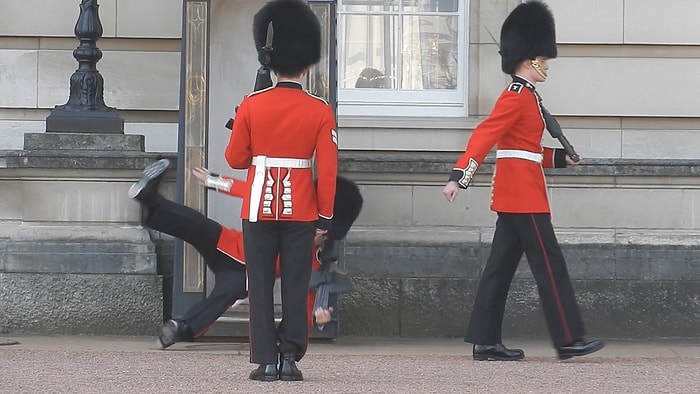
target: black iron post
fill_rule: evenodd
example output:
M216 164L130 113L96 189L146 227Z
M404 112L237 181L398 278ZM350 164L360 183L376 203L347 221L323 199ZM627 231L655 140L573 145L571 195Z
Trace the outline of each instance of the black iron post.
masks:
M80 44L73 52L73 56L78 61L79 67L72 75L70 79L70 95L67 104L56 106L46 120L46 132L75 133L102 133L123 134L124 121L114 108L106 106L104 102L104 79L97 69L96 64L102 57L102 52L95 43L104 34L98 11L99 6L97 0L81 0L79 17L74 30L76 37L80 40Z

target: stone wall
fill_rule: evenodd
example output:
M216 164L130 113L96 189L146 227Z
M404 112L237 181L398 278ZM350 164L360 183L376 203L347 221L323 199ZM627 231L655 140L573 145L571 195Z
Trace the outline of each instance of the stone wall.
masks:
M613 338L698 337L697 324L700 318L700 222L696 216L699 165L691 160L599 160L574 168L547 171L551 195L556 196L553 206L555 228L564 253L580 306L591 335ZM488 255L496 216L488 210L488 190L493 167L491 158L481 169L473 191L462 191L456 204L447 204L440 193L457 155L389 153L368 157L362 152L342 152L341 171L360 185L365 197L365 209L346 239L342 265L354 282L354 291L340 298L342 335L429 337L461 336L465 333L480 275ZM523 258L510 293L503 335L513 337L546 337L547 333L535 283ZM627 198L616 198L616 192L626 187L637 192ZM621 212L634 218L610 219L611 212ZM571 176L582 177L586 181L572 186ZM401 175L384 182L387 173Z

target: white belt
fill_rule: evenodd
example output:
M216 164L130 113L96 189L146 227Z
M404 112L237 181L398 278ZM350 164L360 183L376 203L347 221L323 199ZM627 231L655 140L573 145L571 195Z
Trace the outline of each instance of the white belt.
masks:
M543 158L542 154L536 153L531 152L523 150L496 150L496 159L507 158L515 158L527 160L532 161L538 163L542 162Z
M311 159L283 158L274 158L263 156L256 156L251 160L255 168L255 172L251 188L251 193L249 211L249 222L257 222L260 202L264 186L266 169L271 167L282 168L311 168Z

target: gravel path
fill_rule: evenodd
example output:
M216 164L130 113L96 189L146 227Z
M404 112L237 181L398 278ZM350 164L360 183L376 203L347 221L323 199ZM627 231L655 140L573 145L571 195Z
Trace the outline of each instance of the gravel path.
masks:
M253 382L246 379L253 366L249 364L247 352L236 351L216 352L194 352L183 349L172 351L137 351L53 349L49 350L25 349L4 345L0 350L0 393L179 393L190 392L213 393L429 393L665 393L700 393L700 357L623 358L591 356L560 362L551 357L530 357L520 362L474 362L469 355L357 355L309 354L299 365L305 376L305 382Z

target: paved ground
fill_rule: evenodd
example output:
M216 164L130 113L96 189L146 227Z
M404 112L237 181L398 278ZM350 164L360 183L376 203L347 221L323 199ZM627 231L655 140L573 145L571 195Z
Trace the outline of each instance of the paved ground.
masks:
M21 337L0 335L0 393L179 393L183 392L228 393L487 393L700 393L700 340L609 341L608 346L596 354L562 362L555 359L553 351L545 341L509 340L506 345L524 348L527 359L517 362L476 362L471 359L470 347L458 339L433 339L342 338L333 343L312 343L307 356L299 365L305 376L305 382L253 382L246 379L253 366L248 361L248 345L244 343L222 342L182 343L164 351L155 350L155 338L113 337Z

